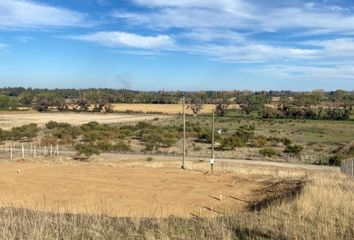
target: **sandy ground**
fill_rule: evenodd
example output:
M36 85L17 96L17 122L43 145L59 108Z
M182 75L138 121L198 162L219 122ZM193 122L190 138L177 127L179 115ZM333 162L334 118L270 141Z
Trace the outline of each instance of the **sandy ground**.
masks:
M41 126L45 125L46 123L50 121L65 122L77 125L83 124L92 121L96 121L100 123L110 124L119 123L137 122L138 121L151 120L157 117L161 118L165 118L169 116L154 115L132 114L104 114L98 113L99 114L90 113L46 113L28 112L20 113L22 112L6 113L2 112L0 115L0 128L7 129L28 124L35 123Z
M6 162L0 164L0 206L22 207L47 211L105 213L111 216L156 217L167 217L172 215L184 217L207 216L214 216L244 210L247 200L252 199L253 191L261 188L261 183L256 178L241 174L219 172L213 175L200 171L183 170L169 167L149 167L107 164L106 165L95 163L83 164L63 163L59 164L37 163L10 163Z
M128 111L126 110L141 112L147 113L148 112L157 112L167 114L181 114L183 110L183 109L181 104L112 104L115 111ZM215 105L213 104L204 104L202 109L200 113L210 113L215 109ZM188 109L186 111L187 114L192 114L192 110ZM238 105L234 105L236 104L230 106L230 108L238 108Z

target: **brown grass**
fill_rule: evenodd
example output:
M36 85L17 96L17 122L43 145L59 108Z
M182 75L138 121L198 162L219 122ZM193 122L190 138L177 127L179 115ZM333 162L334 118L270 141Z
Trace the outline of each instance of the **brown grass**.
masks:
M249 211L237 212L227 216L221 215L211 218L180 218L176 217L164 218L119 218L98 214L63 214L59 212L47 213L36 210L30 210L15 208L0 208L1 219L0 224L0 239L150 239L353 239L354 233L353 223L354 219L354 181L336 172L310 173L302 173L302 177L284 177L293 170L286 169L272 170L264 170L255 166L248 176L252 178L257 173L262 173L268 176L258 182L264 184L262 189L257 188L253 192L259 195L259 202L263 201L265 196L273 197L272 191L277 197L263 205L256 211ZM180 195L177 200L185 199L185 195ZM306 184L303 186L303 178L306 174ZM238 201L250 202L243 198L239 198ZM300 171L294 175L301 176ZM285 194L279 195L279 191Z
M156 112L166 114L181 114L183 109L181 104L113 104L113 109L116 111L123 112L127 111L140 112L147 113L152 112ZM210 113L215 109L215 105L213 104L204 104L202 109L201 114L206 113ZM186 111L187 114L192 114L192 110L188 109ZM237 108L237 105L233 105L229 107L232 108Z
M252 200L252 192L263 187L256 175L250 178L243 174L220 172L213 175L198 171L184 171L178 168L154 167L136 167L95 164L54 164L32 163L3 163L0 168L0 206L22 207L44 211L60 210L75 213L102 213L102 211L108 215L116 217L167 217L171 215L182 217L207 217L239 211L244 209L246 204L239 201L235 201L235 197Z
M7 129L33 123L37 124L40 126L44 126L47 122L52 121L63 122L72 124L76 125L80 125L92 121L96 121L103 124L128 123L141 121L152 120L157 117L162 118L166 118L166 116L157 115L117 114L113 114L91 113L71 113L73 112L61 113L57 112L53 113L24 112L12 112L10 113L0 113L0 125L2 129Z

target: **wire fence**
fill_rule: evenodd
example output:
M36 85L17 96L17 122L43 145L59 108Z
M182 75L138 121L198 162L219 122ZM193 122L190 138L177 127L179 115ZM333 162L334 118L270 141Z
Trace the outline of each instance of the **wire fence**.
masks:
M347 175L353 178L354 178L354 159L347 159L349 160L342 161L341 166L341 171L342 173Z
M8 159L13 160L20 159L35 158L40 156L53 157L65 154L65 150L58 145L52 145L54 144L48 145L40 145L32 143L22 143L18 144L18 143L7 144L0 146L0 159Z

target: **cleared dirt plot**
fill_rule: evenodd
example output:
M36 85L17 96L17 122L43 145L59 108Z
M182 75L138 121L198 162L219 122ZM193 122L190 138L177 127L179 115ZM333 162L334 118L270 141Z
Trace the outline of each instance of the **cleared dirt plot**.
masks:
M104 213L110 216L150 217L162 217L177 216L186 217L223 215L244 210L248 200L252 199L253 192L261 187L261 183L254 178L245 175L232 173L217 173L213 175L207 174L200 171L184 171L179 169L163 168L127 167L93 164L57 164L35 163L2 163L0 169L0 207L19 207L44 211L83 213Z
M41 126L45 125L48 121L64 122L76 125L78 125L94 121L104 124L125 123L142 121L151 120L157 117L163 118L168 116L147 115L125 114L105 114L83 113L43 113L33 112L29 113L13 112L15 113L9 112L11 113L0 113L0 128L7 129L33 123L37 124Z

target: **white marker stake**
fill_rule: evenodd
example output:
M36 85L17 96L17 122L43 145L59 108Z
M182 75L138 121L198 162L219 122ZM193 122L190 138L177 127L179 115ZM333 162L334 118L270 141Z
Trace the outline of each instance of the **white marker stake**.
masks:
M25 152L23 142L22 145L22 159L25 159Z
M211 173L213 173L214 169L214 159L213 158L211 159L210 160Z

